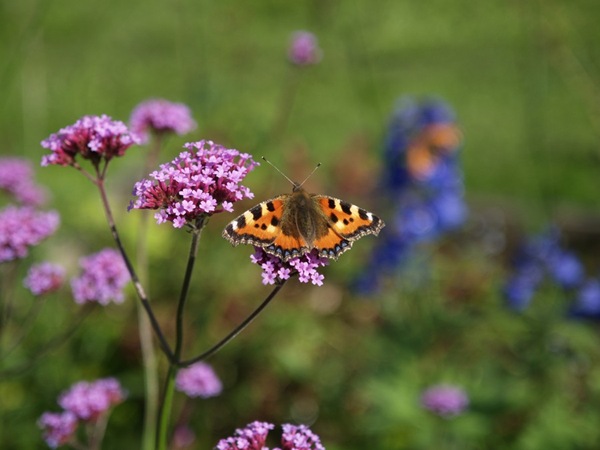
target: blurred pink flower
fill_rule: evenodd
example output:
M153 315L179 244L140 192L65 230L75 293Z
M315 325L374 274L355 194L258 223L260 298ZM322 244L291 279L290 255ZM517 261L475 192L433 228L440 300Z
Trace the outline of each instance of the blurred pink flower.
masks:
M7 261L23 258L27 256L29 248L38 244L49 236L54 233L60 222L59 215L55 211L45 212L41 212L29 207L24 207L8 206L0 211L0 263Z
M124 295L123 290L125 286L130 279L129 273L121 255L118 251L111 248L107 248L99 252L83 258L79 262L83 270L82 274L78 277L71 280L71 286L74 298L76 303L80 304L88 302L97 302L104 306L112 302L121 304L124 300Z
M81 381L73 385L66 391L61 394L58 402L61 407L83 421L94 421L101 415L105 413L112 407L119 404L124 401L126 394L118 381L114 378L106 378L90 382Z
M467 408L469 401L467 394L460 388L452 385L440 384L431 387L424 391L421 398L421 403L424 408L434 413L443 417L449 417L457 415L461 413Z
M176 378L176 389L192 397L196 397L207 398L216 396L220 394L222 390L222 383L210 365L203 362L199 362L178 371Z
M45 189L35 183L33 179L33 169L30 162L24 159L18 158L0 158L0 190L4 190L13 196L16 201L25 205L34 206L39 206L45 203L47 195Z
M136 133L140 138L142 143L146 143L149 140L150 132L161 133L174 133L181 135L188 133L195 129L197 125L191 116L190 110L185 104L179 103L175 103L162 99L152 99L141 103L133 109L130 119L130 125L132 132Z
M56 448L69 442L73 437L77 428L78 422L76 415L69 411L64 411L60 413L55 413L47 412L43 414L38 421L38 425L43 431L43 437L49 447Z
M314 34L306 31L298 31L293 33L288 53L289 60L295 65L304 66L316 64L322 59L322 50L319 48L317 39Z
M24 280L24 284L34 295L38 296L58 290L63 284L65 276L65 271L61 266L47 262L42 263L31 266L25 279Z

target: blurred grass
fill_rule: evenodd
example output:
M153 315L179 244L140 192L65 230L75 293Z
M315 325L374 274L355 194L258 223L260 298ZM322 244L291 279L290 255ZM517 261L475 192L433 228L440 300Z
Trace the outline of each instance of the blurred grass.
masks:
M266 154L277 162L295 141L306 145L312 159L326 162L343 154L344 144L350 136L365 135L373 152L377 152L383 129L396 98L405 94L438 95L448 100L456 109L466 136L464 159L468 188L471 195L499 195L537 202L541 191L555 201L572 202L587 206L597 205L594 180L599 157L597 117L589 109L589 85L582 82L563 53L571 51L597 90L598 56L593 47L598 32L591 17L600 10L596 2L579 0L566 6L559 2L515 2L491 1L476 5L465 1L398 2L394 1L363 2L309 1L283 5L275 1L243 2L174 1L106 2L101 6L85 2L39 2L30 0L2 5L2 47L0 129L4 153L20 153L36 159L40 156L39 140L86 113L105 113L126 121L133 106L149 97L162 97L189 103L201 127L195 137L218 138L239 149ZM285 141L254 148L275 118L284 78L288 75L285 53L291 31L306 28L318 34L325 56L321 65L304 70ZM51 184L56 177L43 173L44 180Z
M44 152L38 142L85 114L107 114L126 122L134 105L152 96L189 104L200 127L192 136L170 138L163 160L171 159L186 141L208 138L272 160L288 173L296 174L320 161L325 165L310 181L330 194L345 195L333 174L340 161L358 146L375 167L388 117L398 97L407 94L440 96L453 105L466 139L462 156L468 197L473 205L519 211L519 220L532 227L553 218L563 205L590 215L598 212L600 54L597 50L600 4L594 0L505 2L356 0L258 1L159 0L89 2L26 0L0 3L0 154L25 156L37 163ZM198 405L193 417L200 440L197 448L208 448L239 426L258 418L279 422L319 418L316 426L328 448L432 448L441 432L469 438L473 448L593 448L599 403L597 332L552 316L562 306L555 293L544 292L544 304L520 319L502 310L497 292L502 270L478 250L462 245L458 254L436 256L434 269L424 283L399 280L376 302L356 302L342 287L359 266L369 244L361 242L351 254L329 268L324 289L290 285L259 320L213 361L227 388L223 396ZM137 447L142 403L139 345L132 301L124 305L98 311L78 336L23 377L0 384L3 414L0 441L7 448L43 448L33 422L45 409L56 409L55 397L73 381L116 374L130 390L131 399L114 412L105 448ZM188 319L186 348L191 353L206 348L256 305L267 291L258 284L258 269L246 263L250 249L231 250L219 233L230 217L214 217L203 238ZM45 253L75 269L78 256L112 244L94 188L74 170L52 167L38 171L38 179L49 187L62 217L61 232L34 253L36 258ZM151 294L166 325L170 324L187 250L187 236L166 226L151 228ZM473 397L473 412L453 423L440 423L415 407L421 388L442 378L465 385ZM132 251L139 217L125 212L133 182L141 176L143 150L134 149L121 161L112 163L110 187L118 222ZM285 57L290 33L301 28L317 34L325 56L320 64L294 74ZM250 174L247 182L259 200L290 190L286 182L264 166ZM268 138L279 113L284 86L295 84L298 90L285 133L275 140ZM70 308L64 305L56 320L40 323L40 335L23 350L24 356L51 333ZM369 198L368 186L357 186L352 195Z

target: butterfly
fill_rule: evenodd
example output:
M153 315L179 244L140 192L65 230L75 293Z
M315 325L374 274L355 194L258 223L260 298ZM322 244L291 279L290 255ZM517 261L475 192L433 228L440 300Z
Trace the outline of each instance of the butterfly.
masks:
M321 257L336 259L343 253L352 247L353 242L366 235L371 234L377 235L385 225L380 218L360 207L336 198L324 195L311 194L302 188L302 184L291 182L294 186L291 194L284 194L256 205L228 224L221 234L235 246L239 244L249 244L261 248L266 252L280 258L285 262L316 249Z

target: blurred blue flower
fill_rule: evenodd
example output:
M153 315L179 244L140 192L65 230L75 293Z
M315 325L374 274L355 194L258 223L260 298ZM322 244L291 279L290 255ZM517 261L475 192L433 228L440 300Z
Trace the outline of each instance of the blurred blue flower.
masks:
M530 238L519 247L512 262L512 270L503 288L503 293L508 307L517 311L522 311L528 306L537 289L545 279L566 290L581 288L584 278L584 267L575 254L564 249L561 244L560 233L556 227L550 227L544 232Z
M389 274L404 263L417 243L430 242L440 237L446 232L462 225L466 219L467 209L464 199L464 184L458 157L460 134L456 126L454 113L446 103L438 100L419 101L411 97L404 97L398 103L398 107L392 115L384 142L384 146L380 193L390 206L388 225L382 232L364 273L355 280L354 287L363 294L373 292L377 289L379 276Z
M503 291L508 307L514 311L521 312L525 310L529 305L538 286L539 281L533 278L519 274L510 278L504 286Z
M574 304L572 307L570 312L573 317L596 319L600 319L600 279L591 279L584 283L578 291Z
M577 257L572 253L564 251L558 250L555 254L551 255L547 261L549 273L554 280L565 289L574 288L583 282L584 275L584 270L583 266Z

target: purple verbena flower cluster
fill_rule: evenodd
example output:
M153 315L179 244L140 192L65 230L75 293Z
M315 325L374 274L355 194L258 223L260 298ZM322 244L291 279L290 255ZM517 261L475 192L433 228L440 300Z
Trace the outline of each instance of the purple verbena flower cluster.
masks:
M469 406L469 400L467 395L461 388L451 385L446 385L442 384L431 387L424 391L421 397L421 403L424 408L442 417L447 418L461 414Z
M291 259L286 262L277 257L266 252L261 248L255 246L255 252L250 258L252 263L259 265L262 269L262 283L265 285L272 285L288 279L292 276L297 274L300 282L305 283L311 283L319 287L323 284L324 276L317 271L317 268L328 265L329 260L318 256L318 251L314 250L299 257Z
M288 59L294 64L300 66L306 66L316 64L322 59L322 51L319 46L316 36L312 33L305 31L297 31L292 34L291 42L288 51Z
M186 368L180 369L176 377L176 389L191 397L196 397L207 398L216 396L220 394L222 390L222 383L213 369L209 364L202 362L198 362Z
M129 273L121 255L117 250L108 248L96 253L80 259L80 265L82 269L82 275L71 280L71 286L74 298L76 303L81 304L88 302L97 302L102 305L106 305L111 302L118 303L122 303L124 299L123 289L130 279Z
M29 248L38 244L49 236L54 233L58 226L60 221L58 213L53 211L45 212L38 211L30 207L19 207L10 205L0 211L0 263L17 259L24 258L28 253Z
M58 404L64 409L59 413L45 412L38 421L38 426L43 429L45 442L52 448L68 443L74 438L79 422L94 423L102 416L108 414L111 408L123 402L126 397L126 393L115 378L106 378L90 382L78 382L59 396Z
M119 382L114 378L105 378L90 382L81 381L75 384L60 395L58 403L64 410L69 411L76 415L78 419L85 421L95 421L112 407L119 404L125 399L126 395Z
M187 151L183 152L171 162L160 166L160 170L154 172L149 175L154 181L144 179L136 183L133 194L138 198L130 203L129 209L156 209L160 210L154 216L158 224L171 222L175 228L180 228L187 224L192 225L199 219L223 211L233 212L233 203L244 198L252 198L253 194L248 188L240 184L245 177L258 163L252 160L251 155L226 148L211 141L202 141L184 144Z
M282 450L325 450L325 447L321 443L320 438L305 425L300 425L298 426L290 424L283 424L282 426L283 430L281 444L282 442Z
M63 284L65 277L65 270L61 266L47 262L42 263L31 266L24 281L25 287L30 290L33 295L38 296L58 290Z
M245 428L235 430L234 436L223 439L222 438L216 446L214 450L265 450L265 445L268 434L270 430L274 429L274 425L266 422L254 421L246 426Z
M33 169L29 161L19 158L0 158L0 190L3 190L13 196L16 201L22 204L32 206L39 206L45 203L47 195L44 189L33 181Z
M71 125L61 129L58 133L52 134L41 143L42 147L51 150L52 154L43 156L41 166L56 165L68 166L75 164L77 156L90 160L96 165L103 159L107 162L114 157L123 156L125 152L130 146L139 143L139 137L129 131L123 122L114 120L105 114L101 116L84 116Z
M197 125L191 116L191 111L187 106L181 103L176 103L163 99L151 99L137 105L132 112L130 119L130 129L139 136L142 144L148 142L151 131L158 134L171 133L175 133L181 135L188 133L196 128Z
M236 430L234 436L220 440L214 450L270 450L266 446L266 441L269 431L274 429L274 425L267 422L256 421L249 424L244 428ZM303 425L298 426L290 424L282 424L283 431L281 441L282 447L273 448L273 450L325 450L325 448L321 443L319 437L310 430L307 426Z
M435 241L447 233L460 227L466 220L467 208L464 198L464 184L459 158L461 138L452 110L444 102L435 100L417 101L411 98L404 98L392 116L385 141L383 171L381 175L380 195L390 206L390 225L384 230L371 256L369 265L364 273L355 281L355 288L360 292L367 294L377 290L381 273L390 273L402 266L418 243Z

